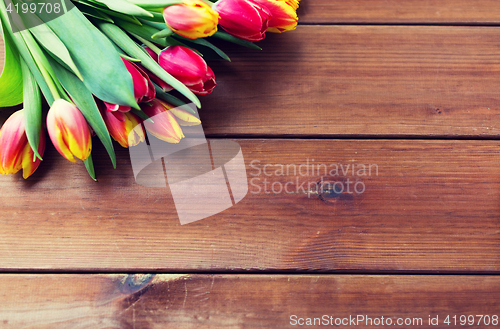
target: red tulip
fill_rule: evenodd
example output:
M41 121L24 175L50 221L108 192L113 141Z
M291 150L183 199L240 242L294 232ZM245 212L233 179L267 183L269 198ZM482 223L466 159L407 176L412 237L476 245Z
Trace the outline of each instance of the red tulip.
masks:
M194 93L198 95L205 95L210 94L216 85L215 77L213 72L203 59L203 58L190 49L182 46L169 46L162 51L157 59L160 66L190 89Z
M34 159L34 153L29 144L25 131L25 119L23 110L19 110L11 115L4 124L0 131L0 174L8 175L16 173L22 169L23 171L23 178L27 178L32 175L39 165L41 161L39 158ZM40 138L38 148L38 152L42 157L45 149L45 135L42 131Z
M265 33L268 27L269 21L271 18L271 13L267 7L262 6L251 0L220 0L214 4L214 8L220 15L219 24L225 31L239 38L249 41L259 41L265 38Z
M131 74L134 88L134 95L137 102L148 102L155 98L156 93L155 92L154 86L151 81L147 74L137 65L122 58L122 60L130 74ZM108 111L117 111L126 112L130 111L131 107L104 102Z
M141 124L141 119L136 115L130 112L124 112L114 111L114 112L103 110L101 107L101 112L107 128L111 136L122 146L126 148L137 145L145 140L144 131Z

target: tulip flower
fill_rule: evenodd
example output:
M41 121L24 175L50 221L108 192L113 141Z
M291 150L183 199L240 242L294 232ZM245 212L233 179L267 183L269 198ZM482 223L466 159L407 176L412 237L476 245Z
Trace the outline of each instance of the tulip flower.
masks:
M182 46L169 46L162 51L158 57L158 62L161 67L189 88L194 93L198 95L206 95L212 92L216 85L214 73L201 56L190 49Z
M8 175L17 173L21 168L23 171L23 178L25 179L32 175L38 167L41 161L39 158L34 159L34 153L29 144L25 131L25 119L23 110L19 110L11 115L4 124L0 131L0 174ZM41 132L38 148L38 152L42 157L45 149L45 134Z
M58 152L67 159L72 162L76 162L75 157L82 160L86 160L89 156L91 152L91 135L86 120L76 106L63 99L57 99L52 105L47 115L47 129L51 140Z
M140 118L131 112L127 112L123 113L118 111L112 112L103 110L101 106L101 111L104 121L111 136L123 147L127 148L131 146L135 146L146 139L145 137Z
M201 0L185 0L181 4L169 6L163 10L163 14L166 25L176 33L182 36L190 39L194 39L206 37L213 35L217 31L218 19L218 15L211 7Z
M151 81L147 74L137 65L127 60L122 58L122 60L130 74L131 74L134 88L134 94L136 102L148 102L155 98L156 93L155 92L154 86ZM126 112L130 111L131 107L104 102L106 106L108 111L115 111Z
M249 41L259 41L265 38L265 33L268 27L269 21L271 18L271 13L268 8L257 3L251 0L220 0L213 5L213 7L218 13L220 17L219 22L220 26L227 32L239 38Z
M157 138L170 143L179 143L181 139L185 137L180 126L172 113L169 109L170 105L158 99L154 99L150 104L142 104L141 107L142 111L151 118L155 122L144 121L144 125L147 131Z
M298 18L296 12L298 5L298 0L252 0L257 3L268 8L272 15L269 21L267 32L279 33L296 29Z
M172 87L157 76L142 66L141 65L141 69L150 77L151 81L152 81L158 85L163 91L167 92L173 90L173 87ZM144 48L149 54L155 62L158 62L158 55L152 50L148 47L144 47Z

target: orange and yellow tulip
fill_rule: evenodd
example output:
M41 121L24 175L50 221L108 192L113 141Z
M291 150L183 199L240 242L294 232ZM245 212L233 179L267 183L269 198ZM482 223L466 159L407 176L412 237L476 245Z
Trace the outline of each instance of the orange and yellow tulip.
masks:
M298 0L252 0L257 3L268 8L271 13L271 19L270 17L267 32L279 33L296 29L298 18L296 12L298 5Z
M163 14L166 25L176 33L184 37L191 39L203 38L205 37L212 36L217 30L218 21L219 15L208 5L204 1L198 0L185 0L180 4L174 5L166 7L163 11Z
M84 117L76 106L63 99L57 99L52 105L47 116L47 129L51 140L58 152L67 159L72 162L76 162L75 157L81 160L85 160L90 156L92 146L90 130Z

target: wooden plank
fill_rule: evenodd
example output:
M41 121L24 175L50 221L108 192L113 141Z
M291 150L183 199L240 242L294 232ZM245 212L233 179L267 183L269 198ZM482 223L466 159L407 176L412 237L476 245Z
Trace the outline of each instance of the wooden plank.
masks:
M301 275L160 275L154 276L94 275L2 275L0 283L0 320L3 328L48 328L52 329L73 328L118 328L122 329L145 328L289 328L318 318L329 321L311 327L335 326L335 320L353 325L365 328L389 327L388 322L400 328L459 327L463 319L471 316L471 326L467 320L463 322L470 328L497 327L498 314L497 297L500 292L500 278L496 276L443 276ZM452 322L448 326L445 322L447 315ZM438 326L428 325L431 318ZM458 320L455 326L453 315ZM398 321L404 325L397 326Z
M250 186L248 195L235 206L211 217L186 225L180 225L169 188L147 188L135 184L127 150L118 149L118 169L113 170L102 146L94 145L94 159L99 182L95 183L88 176L82 164L73 164L60 157L50 145L43 164L31 178L25 181L18 175L0 177L0 270L21 270L171 272L200 271L259 271L263 270L298 271L358 271L473 272L492 273L500 270L499 169L498 141L417 141L363 140L237 140L243 151ZM323 199L314 194L316 183L322 180L344 185L345 193L337 198ZM196 195L198 186L193 186L193 205L200 203ZM354 174L351 165L356 165Z
M469 1L465 0L357 0L350 1L337 0L302 0L298 11L299 23L364 23L421 24L500 24L500 6L498 1L492 0Z
M266 136L277 135L300 136L369 136L498 137L500 130L496 123L500 122L499 95L500 45L497 41L500 27L473 27L331 26L301 26L295 32L269 36L260 45L265 49L261 52L232 47L229 53L233 63L211 62L219 84L212 94L202 98L201 116L207 133L213 136Z

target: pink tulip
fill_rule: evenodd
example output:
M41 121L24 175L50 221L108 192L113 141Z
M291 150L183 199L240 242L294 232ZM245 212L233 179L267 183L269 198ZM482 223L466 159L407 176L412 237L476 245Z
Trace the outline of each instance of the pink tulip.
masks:
M147 74L137 65L127 60L122 58L122 60L130 74L131 74L134 88L134 95L137 102L148 102L155 98L156 93L155 92L154 86L151 81ZM104 102L108 111L115 111L126 112L130 111L131 107Z
M151 80L159 86L163 91L167 92L173 90L173 87L172 87L157 76L142 66L141 65L141 69L149 76ZM158 62L158 55L152 50L148 47L144 47L144 48L155 61Z
M75 157L82 160L86 160L90 156L92 146L90 130L84 117L76 106L62 99L57 99L52 105L47 115L47 129L51 140L58 152L67 159L72 162L76 162Z
M268 8L258 4L251 0L220 0L214 4L214 8L218 13L220 17L219 24L225 31L239 38L249 41L259 41L265 38L265 33L272 15Z
M41 161L39 158L34 159L34 153L29 144L25 131L25 119L23 110L19 110L11 115L4 124L0 131L0 174L8 175L17 173L21 168L23 171L23 178L27 178L33 174L38 167ZM42 157L45 149L45 134L41 132L38 148L38 152Z
M215 77L213 72L203 59L203 58L190 49L182 46L169 46L162 51L159 55L158 60L159 65L174 77L185 85L194 93L198 95L206 95L212 92L216 85Z

